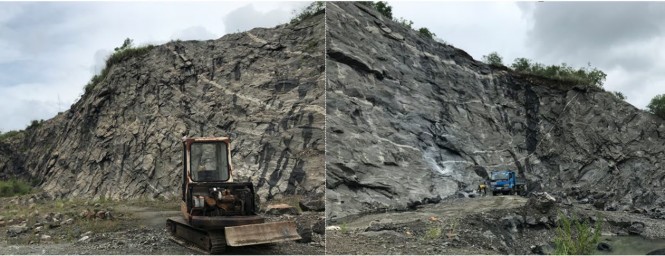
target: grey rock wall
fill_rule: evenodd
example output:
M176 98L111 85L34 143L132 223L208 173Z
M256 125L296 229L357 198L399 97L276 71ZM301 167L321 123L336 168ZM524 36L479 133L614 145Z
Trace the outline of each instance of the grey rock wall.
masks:
M19 159L5 167L5 174L19 169L40 182L39 187L55 197L114 198L157 197L176 198L179 194L182 165L182 136L231 136L233 161L237 180L254 182L262 199L276 198L290 194L303 194L312 197L324 195L324 14L320 13L299 23L282 25L272 28L259 28L240 33L230 34L216 40L200 41L176 41L155 47L144 55L130 58L112 66L108 75L68 110L45 122L22 137L11 141L12 157Z
M512 169L528 180L531 191L554 191L560 196L580 199L590 197L596 201L617 203L625 208L643 207L652 209L665 207L665 121L640 110L602 90L516 73L506 69L491 67L475 60L462 50L426 38L382 16L376 11L357 3L330 2L327 6L327 158L327 217L336 220L356 214L386 210L405 209L474 189L488 172L495 169Z

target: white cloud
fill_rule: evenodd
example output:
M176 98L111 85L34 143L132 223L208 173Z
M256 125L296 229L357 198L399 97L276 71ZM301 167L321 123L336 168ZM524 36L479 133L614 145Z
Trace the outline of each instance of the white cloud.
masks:
M446 41L466 51L477 59L490 52L496 51L504 57L504 64L511 64L516 57L524 57L546 64L559 64L564 62L577 67L586 66L588 62L608 74L604 87L607 91L622 91L627 97L627 101L640 108L644 108L654 95L665 93L665 88L661 85L665 77L662 71L665 67L660 60L665 59L665 50L662 46L665 41L665 3L657 2L445 2L389 2L393 7L393 16L413 20L416 27L427 27Z
M103 68L106 57L127 38L133 38L135 45L164 43L175 38L190 40L216 39L227 33L225 22L233 23L235 18L245 20L245 17L227 18L230 13L242 14L242 8L247 6L248 2L39 2L26 2L22 3L0 2L0 119L0 130L23 129L31 120L47 119L55 115L59 110L64 111L80 96L86 83ZM253 5L252 19L259 21L261 26L272 27L289 20L293 10L308 3L298 2L266 2Z
M215 39L217 36L212 33L205 28L201 26L193 26L179 31L175 33L174 34L171 38L171 39L178 40L176 39L183 40L202 40Z

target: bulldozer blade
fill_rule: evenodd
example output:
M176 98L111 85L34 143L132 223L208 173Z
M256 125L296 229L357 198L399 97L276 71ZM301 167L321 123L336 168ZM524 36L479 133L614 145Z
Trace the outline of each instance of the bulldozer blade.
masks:
M278 222L255 224L237 226L225 227L225 234L228 247L229 246L241 246L261 244L271 243L301 239L301 238L297 231L295 222L290 221L288 222Z

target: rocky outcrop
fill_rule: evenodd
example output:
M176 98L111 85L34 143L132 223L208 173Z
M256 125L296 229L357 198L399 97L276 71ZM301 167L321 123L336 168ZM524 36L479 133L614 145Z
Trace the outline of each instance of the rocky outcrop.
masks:
M199 41L175 41L155 47L143 54L125 59L110 67L108 75L90 89L68 110L11 140L12 164L5 164L3 172L12 174L16 169L39 181L40 188L56 197L112 198L155 197L177 197L181 180L183 136L231 136L235 181L253 181L261 198L268 199L286 194L322 195L324 190L324 130L324 16L322 12L300 22L227 35L217 40ZM0 159L7 159L5 145L0 143Z
M565 191L574 187L577 194L633 207L665 208L665 121L638 109L599 88L594 88L517 73L504 68L491 67L473 59L462 50L436 42L382 16L373 9L358 3L336 3L327 4L327 203L327 217L334 219L359 213L390 209L403 209L453 195L458 191L475 187L493 169L513 169L528 182L531 191Z

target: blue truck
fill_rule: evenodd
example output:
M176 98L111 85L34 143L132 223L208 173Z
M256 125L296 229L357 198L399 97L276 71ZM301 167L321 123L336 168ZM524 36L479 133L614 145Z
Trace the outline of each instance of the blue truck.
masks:
M492 195L496 195L500 193L506 195L510 194L517 195L526 195L527 189L526 183L522 180L518 179L516 173L513 171L507 170L502 171L492 171L490 174L490 181L489 188L492 193Z

